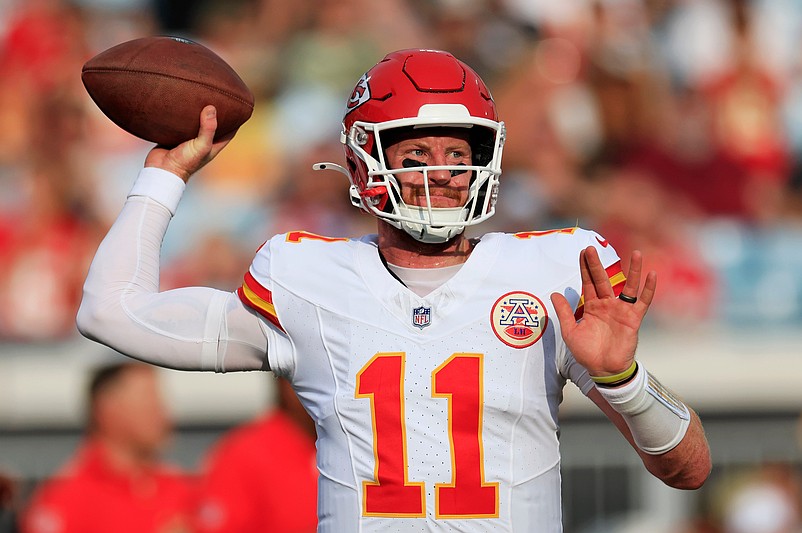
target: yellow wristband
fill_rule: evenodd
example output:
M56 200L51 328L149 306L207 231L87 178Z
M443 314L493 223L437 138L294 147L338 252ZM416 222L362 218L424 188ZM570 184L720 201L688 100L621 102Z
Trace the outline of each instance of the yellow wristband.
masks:
M617 374L609 376L590 376L593 381L598 384L609 385L627 380L634 375L638 368L637 363L634 359L631 365L627 370Z

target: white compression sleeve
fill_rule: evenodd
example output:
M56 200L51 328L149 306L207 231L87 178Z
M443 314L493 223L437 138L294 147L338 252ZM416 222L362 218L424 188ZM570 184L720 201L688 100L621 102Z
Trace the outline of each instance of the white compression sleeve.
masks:
M622 415L628 426L638 447L648 454L656 455L664 453L676 447L684 436L690 424L690 413L686 405L676 398L653 377L649 375L642 363L638 362L638 370L632 381L619 387L610 388L597 385L597 389L609 404Z
M146 168L140 174L119 216L100 245L88 273L77 319L78 327L82 334L132 357L167 368L216 371L259 370L266 367L267 338L262 321L242 304L236 294L203 287L184 288L159 292L159 264L161 244L183 189L183 183L177 176L157 169Z

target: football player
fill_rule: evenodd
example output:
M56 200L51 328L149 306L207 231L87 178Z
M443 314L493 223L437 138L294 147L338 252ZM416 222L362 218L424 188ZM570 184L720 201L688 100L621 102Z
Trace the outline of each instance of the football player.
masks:
M631 444L649 471L672 487L699 488L710 472L709 451L698 416L635 360L638 331L655 293L656 274L641 275L641 253L635 252L625 276L613 247L598 233L578 228L466 237L463 230L494 214L506 133L488 88L472 69L446 52L406 49L389 54L362 77L348 100L341 137L347 166L319 163L349 176L352 203L377 218L377 234L355 239L328 238L300 231L275 236L261 247L236 294L198 287L159 292L159 247L189 177L221 151L227 141L213 142L217 114L213 107L203 109L198 137L171 150L154 147L119 216L102 243L88 275L78 323L83 334L131 356L170 368L219 371L268 369L288 378L316 424L318 436L319 532L386 531L421 532L458 531L561 532L558 413L563 387L569 379L600 408Z

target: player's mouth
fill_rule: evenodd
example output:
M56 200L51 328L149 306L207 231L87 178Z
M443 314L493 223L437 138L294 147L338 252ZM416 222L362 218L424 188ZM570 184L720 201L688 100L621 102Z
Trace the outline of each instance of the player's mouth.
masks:
M464 203L464 198L460 191L452 188L429 188L428 202L424 187L416 187L406 202L409 205L415 205L420 207L424 207L430 204L434 208L448 208L461 207Z

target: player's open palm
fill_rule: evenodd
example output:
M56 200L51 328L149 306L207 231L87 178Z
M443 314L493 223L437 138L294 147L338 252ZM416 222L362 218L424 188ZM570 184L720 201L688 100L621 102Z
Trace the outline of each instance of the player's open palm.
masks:
M576 322L571 306L562 294L554 293L551 298L561 326L563 339L577 361L586 368L592 376L606 376L618 374L628 369L634 360L640 326L654 296L657 278L656 273L651 271L647 276L643 289L639 293L643 258L638 250L632 253L629 270L621 298L616 297L607 274L595 248L591 246L582 251L579 258L584 300L584 312L581 320Z
M185 182L196 172L215 157L230 141L233 137L233 133L215 142L214 138L217 127L217 116L216 109L212 106L206 106L202 111L200 117L200 126L198 136L170 149L160 146L154 147L149 153L145 162L145 167L157 167L171 172L182 178Z

